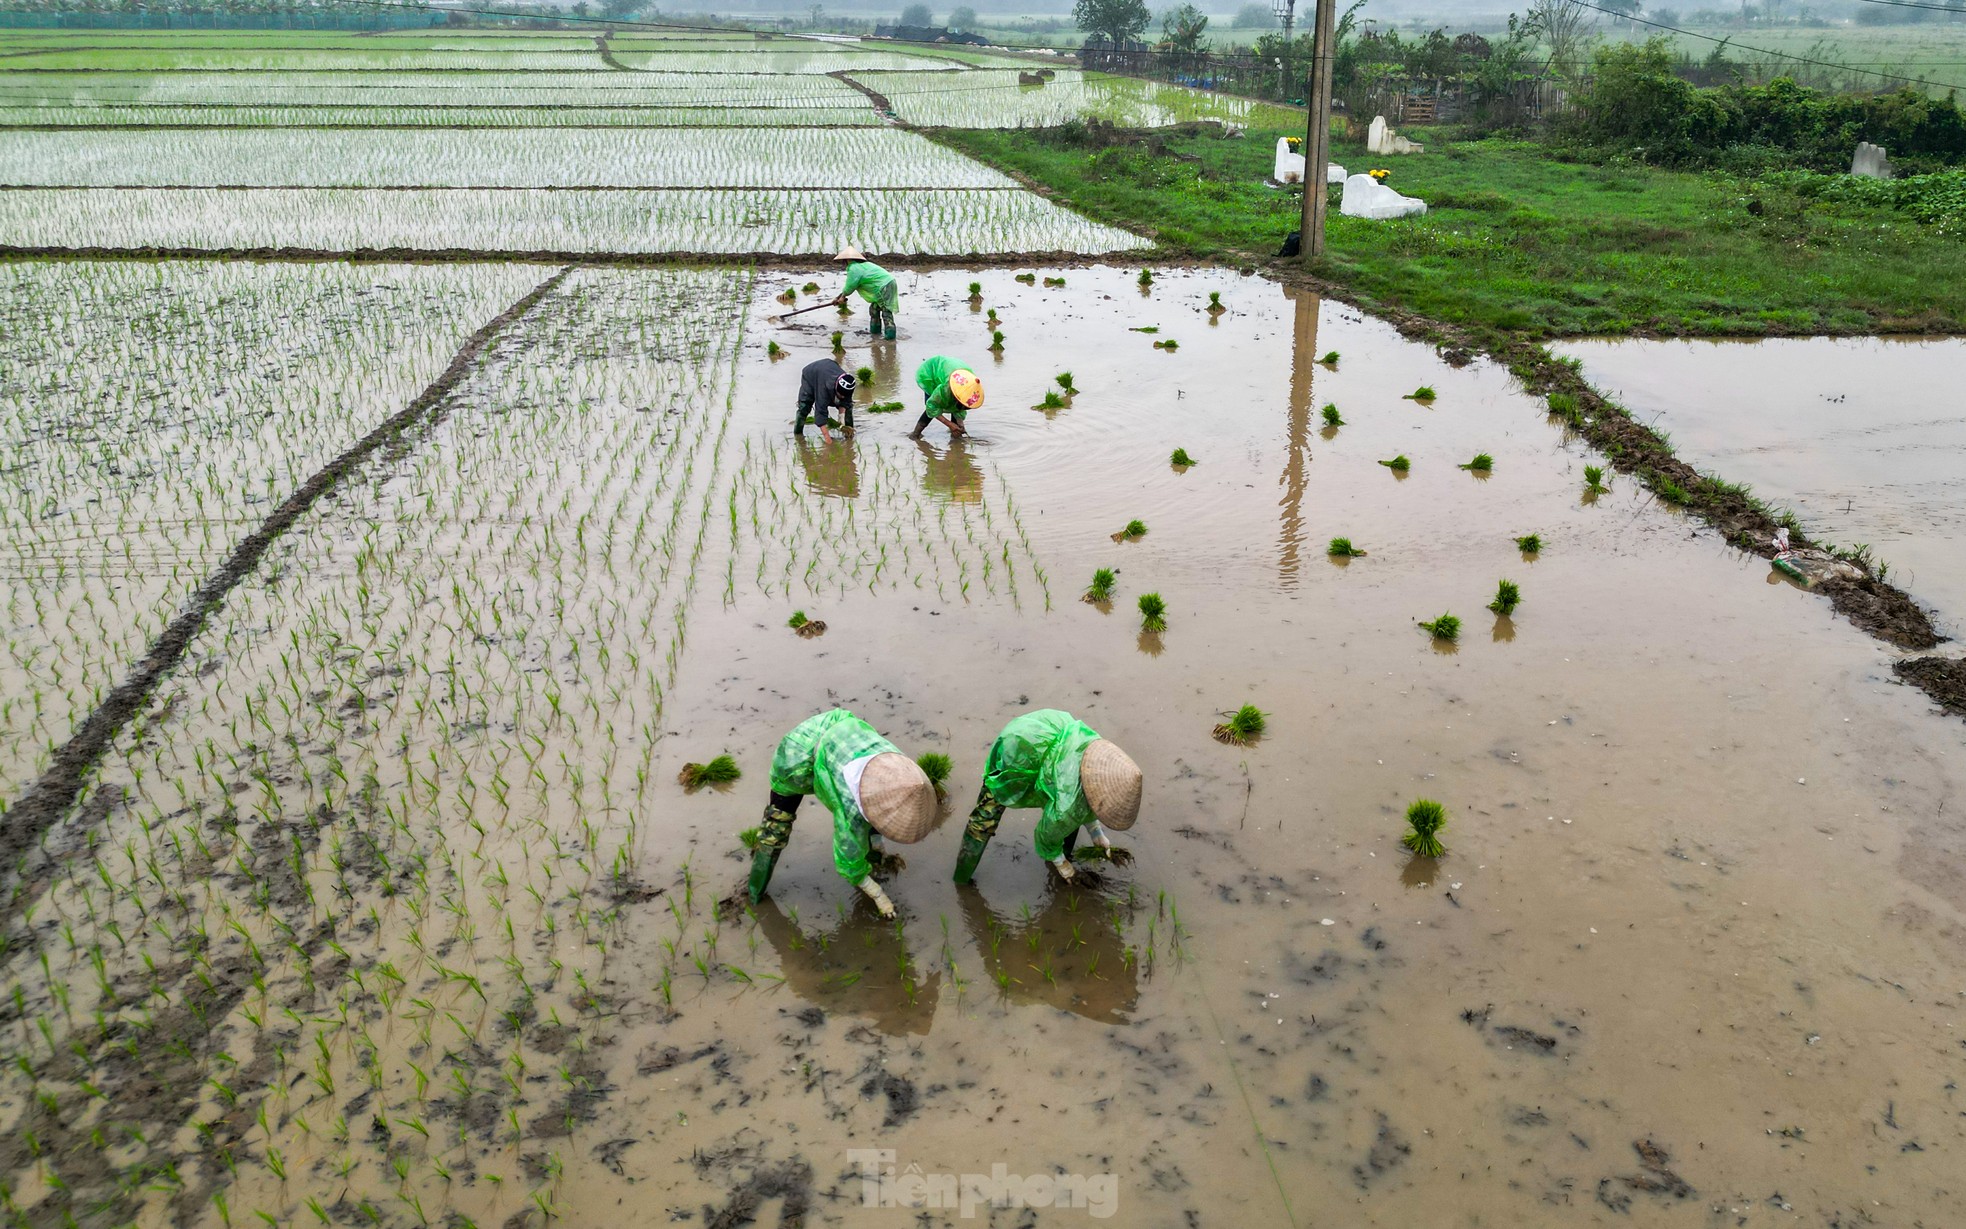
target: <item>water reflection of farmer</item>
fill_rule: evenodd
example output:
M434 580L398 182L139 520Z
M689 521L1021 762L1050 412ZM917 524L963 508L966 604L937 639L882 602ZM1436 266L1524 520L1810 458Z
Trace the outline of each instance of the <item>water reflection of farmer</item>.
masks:
M775 950L786 986L801 999L831 1011L867 1018L883 1033L926 1035L930 1029L942 985L939 971L920 978L895 927L858 912L848 914L836 931L826 933L803 927L785 915L774 900L767 898L753 909L759 928Z
M917 445L925 460L924 486L929 493L941 496L954 503L974 503L982 501L984 486L983 474L971 456L966 441L957 436L939 451L933 446L918 440Z
M845 441L828 440L822 443L813 441L801 436L797 442L798 455L810 489L817 494L852 499L860 494L860 484L856 450L853 444Z
M992 910L979 890L968 885L957 890L966 927L979 951L991 984L1012 1002L1044 1004L1105 1023L1127 1023L1138 1002L1138 968L1111 910L1098 895L1068 889L1053 893L1037 913L1002 915Z

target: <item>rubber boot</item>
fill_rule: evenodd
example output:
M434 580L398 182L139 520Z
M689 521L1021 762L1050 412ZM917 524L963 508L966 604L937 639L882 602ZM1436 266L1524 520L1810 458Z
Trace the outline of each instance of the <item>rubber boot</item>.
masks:
M978 865L1001 820L1005 808L996 801L986 785L981 790L966 827L953 880L959 884L972 883Z
M884 338L891 341L897 339L897 329L896 322L893 312L883 312L884 329Z
M870 338L879 338L881 334L881 309L876 305L869 305L869 317L868 334Z
M779 858L788 843L797 802L795 797L790 807L782 805L779 797L775 795L767 806L761 823L748 886L749 899L754 903L760 901L765 894Z

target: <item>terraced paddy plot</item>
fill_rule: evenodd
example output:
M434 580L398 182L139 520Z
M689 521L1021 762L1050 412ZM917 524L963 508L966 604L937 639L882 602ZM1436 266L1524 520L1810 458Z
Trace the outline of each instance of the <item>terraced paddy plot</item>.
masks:
M913 133L884 128L777 131L764 140L715 130L486 132L346 130L307 133L221 130L102 132L83 139L61 132L0 132L0 185L132 186L463 187L682 187L735 188L801 185L810 188L1014 188L1013 180Z
M372 70L428 70L465 71L605 69L598 52L591 44L583 50L440 51L409 47L374 50L315 49L207 48L188 47L159 49L137 47L77 49L32 56L31 63L7 66L9 71L57 70L74 68L145 72L165 71Z
M1058 69L1056 79L1044 85L1020 85L1017 70L978 70L961 74L936 76L851 72L851 78L888 98L898 115L908 123L930 127L986 128L1057 125L1072 119L1096 118L1124 126L1147 127L1210 119L1231 123L1294 123L1289 112L1268 104L1135 79Z
M92 72L29 74L0 72L0 126L97 127L127 125L221 127L282 126L416 127L741 126L870 126L879 122L863 94L827 76L663 74L608 70L594 73L192 73L120 74Z
M879 234L884 251L958 255L974 251L1097 254L1146 247L1140 237L1081 217L1020 189L885 191L857 189L821 192L780 189L739 191L480 189L27 189L0 192L0 236L17 248L346 252L393 250L594 253L768 253L829 256L843 246Z
M0 627L0 806L45 766L49 744L61 742L239 540L322 464L413 398L441 372L463 340L536 279L527 269L202 265L0 265L0 325L7 337L0 384Z
M780 49L782 44L769 44L770 50L735 49L728 51L667 50L659 51L632 51L619 42L610 41L611 59L628 68L656 72L705 72L727 74L822 74L844 71L945 72L962 68L949 60L885 51L870 51L815 45L793 50Z

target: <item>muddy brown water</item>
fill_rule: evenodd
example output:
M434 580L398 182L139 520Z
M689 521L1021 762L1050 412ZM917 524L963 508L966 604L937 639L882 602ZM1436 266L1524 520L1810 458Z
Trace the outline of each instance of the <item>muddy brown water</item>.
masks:
M1032 1200L1076 1189L1089 1207L927 1212L926 1223L1215 1225L1948 1224L1958 1216L1966 1066L1965 728L1890 678L1890 651L1622 479L1584 499L1585 452L1491 365L1455 368L1357 312L1226 272L1068 268L1064 288L1018 285L1009 270L905 276L898 342L847 338L846 364L876 369L872 399L907 404L834 446L789 434L798 367L825 352L832 325L773 327L786 277L583 271L499 342L427 436L332 503L228 602L158 722L121 740L86 819L54 835L27 914L7 967L29 1006L4 1024L38 1078L3 1077L10 1191L32 1224L69 1205L49 1174L101 1199L137 1164L179 1168L116 1199L118 1217L162 1223L333 1222L524 1224L917 1224L918 1210L865 1207L858 1149L890 1149L900 1177L1007 1173ZM831 868L818 804L807 802L767 903L714 916L747 868L734 834L758 820L771 745L803 715L847 705L910 751L954 758L946 818L889 884L901 924L880 922ZM969 889L948 880L987 742L1012 714L1067 707L1128 749L1148 774L1132 864L1079 887L1049 885L1014 811ZM936 352L974 360L990 394L967 442L911 441L914 364ZM98 942L121 1028L150 1010L189 1053L142 1085L91 1026ZM1446 857L1417 863L1397 843L1408 801L1447 804ZM728 750L746 772L733 787L682 794L676 769ZM1219 745L1210 728L1244 701L1271 714L1254 746ZM312 701L256 731L242 697L277 697L289 674ZM1143 637L1134 604L1149 590L1167 601L1168 630ZM1120 573L1109 609L1077 600L1098 566ZM1414 625L1448 610L1464 621L1451 651ZM1031 409L1061 370L1082 390L1062 409ZM1513 619L1483 610L1502 576L1523 586ZM971 279L1007 337L993 358ZM795 608L829 625L809 640L785 627ZM1341 566L1324 555L1336 535L1369 552ZM291 630L322 650L283 667ZM1456 467L1481 451L1495 459L1485 480ZM661 336L621 330L664 311ZM711 306L739 304L741 336Z
M1749 341L1575 341L1553 347L1558 353L1582 360L1586 378L1671 436L1680 455L1698 467L1751 486L1764 500L1795 509L1812 535L1845 547L1868 544L1895 582L1938 611L1940 625L1956 635L1966 621L1966 422L1944 394L1966 370L1966 340L1894 338L1808 338Z

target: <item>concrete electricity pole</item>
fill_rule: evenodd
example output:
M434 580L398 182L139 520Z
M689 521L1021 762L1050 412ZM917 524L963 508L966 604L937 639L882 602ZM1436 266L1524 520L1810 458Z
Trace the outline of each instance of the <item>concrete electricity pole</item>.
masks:
M1325 232L1331 115L1332 71L1336 0L1316 0L1313 61L1306 96L1308 128L1305 146L1304 194L1300 227L1300 253L1307 262L1321 258L1325 251Z

